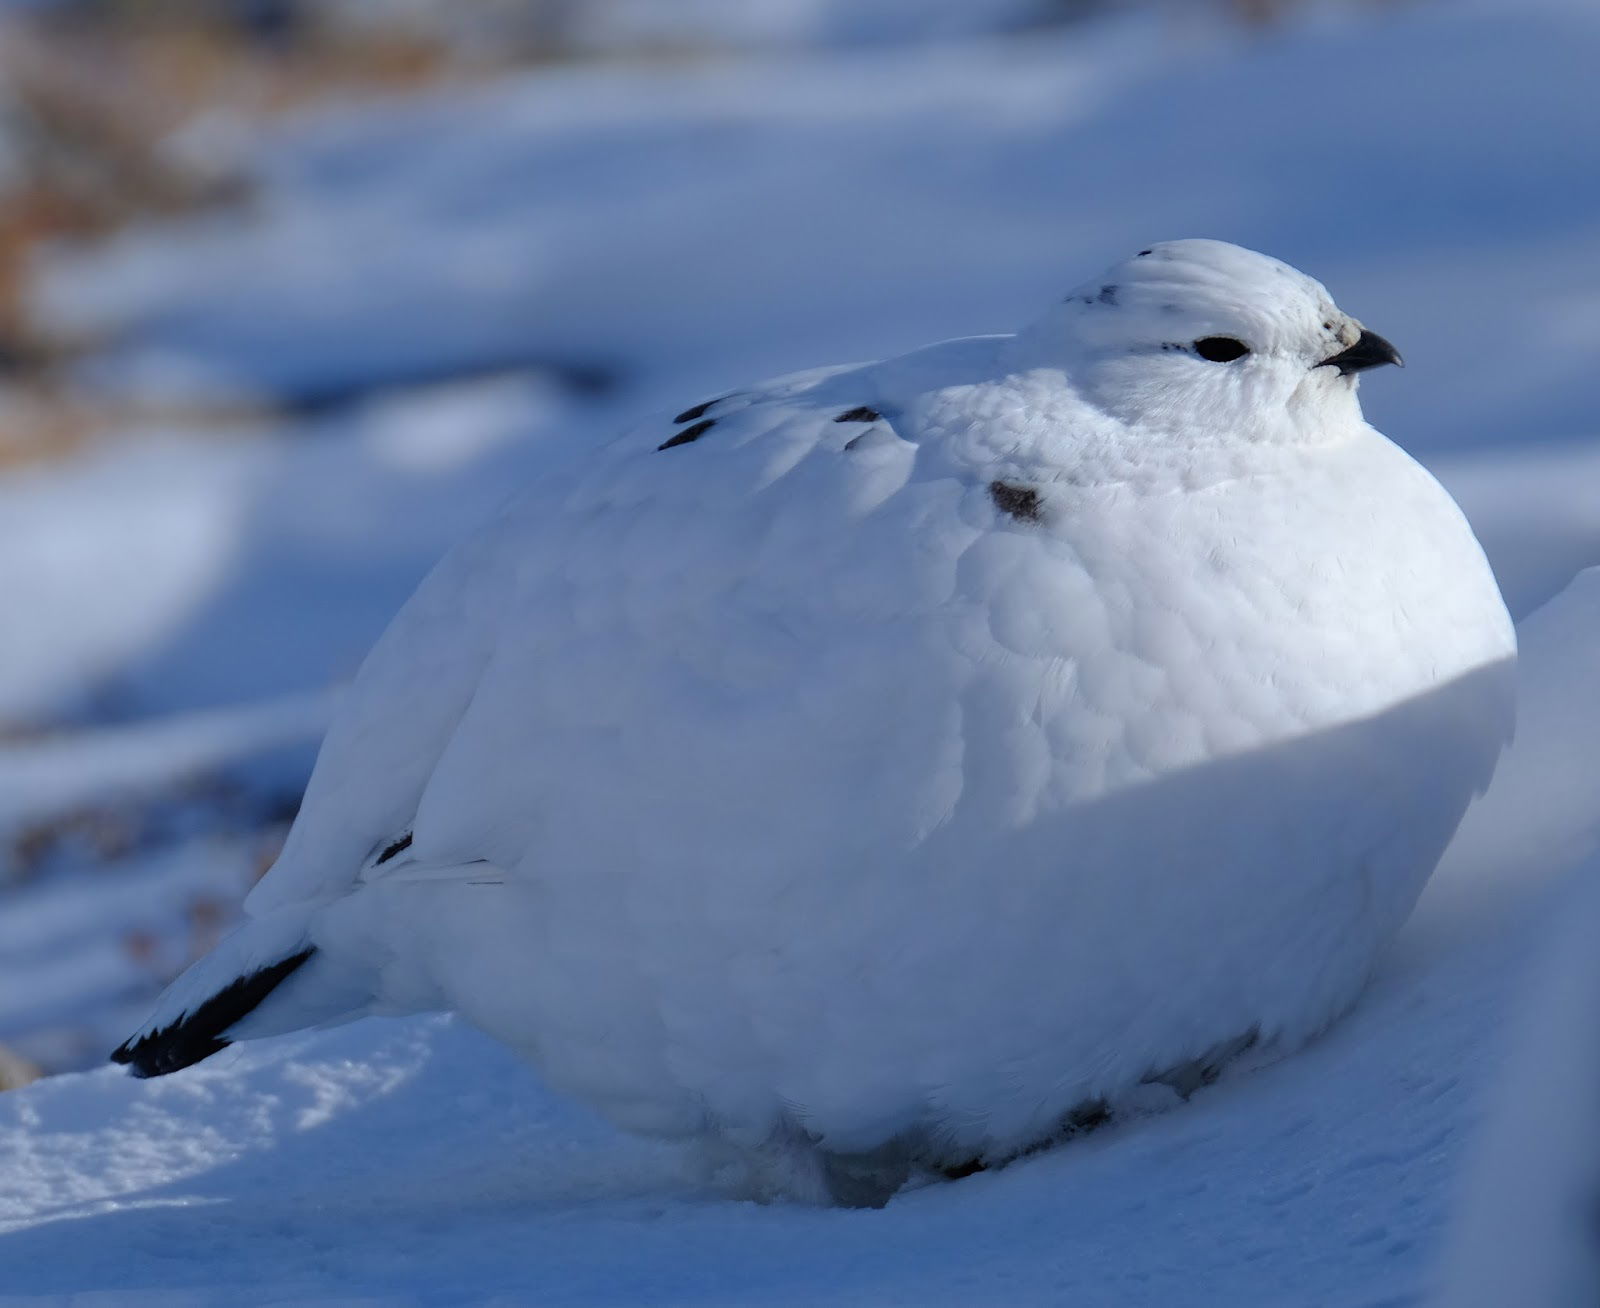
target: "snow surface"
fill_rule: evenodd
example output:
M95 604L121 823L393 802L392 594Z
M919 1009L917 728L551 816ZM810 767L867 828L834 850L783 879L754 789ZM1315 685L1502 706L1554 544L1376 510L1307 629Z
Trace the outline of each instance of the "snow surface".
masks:
M1510 1066L1495 1094L1485 1140L1473 1168L1461 1218L1451 1238L1440 1308L1496 1308L1510 1304L1534 1304L1546 1308L1592 1308L1600 1299L1600 1091L1600 865L1598 861L1588 866L1560 907L1562 923L1528 993Z
M146 427L112 448L0 482L0 723L73 730L13 737L0 761L6 830L37 829L101 803L144 823L131 848L82 850L69 838L38 866L0 869L0 1040L53 1068L90 1066L132 1026L189 945L194 904L242 898L304 773L322 690L344 679L423 569L518 481L636 415L790 368L885 354L944 335L1014 328L1088 271L1158 238L1222 235L1302 265L1407 354L1408 368L1364 388L1368 415L1431 465L1467 508L1520 617L1600 560L1600 173L1592 167L1600 19L1585 0L1439 2L1328 11L1258 36L1140 14L1054 34L545 70L489 87L318 114L258 143L259 194L249 214L155 227L52 261L40 295L61 327L108 333L84 380L159 411L187 398L281 396L302 415L202 434ZM1004 1171L903 1196L881 1214L761 1208L726 1201L670 1150L626 1138L550 1096L508 1054L448 1020L374 1023L232 1051L182 1077L135 1085L109 1069L0 1095L0 1297L81 1295L79 1302L1015 1302L1366 1305L1416 1303L1429 1287L1485 1086L1501 1076L1503 1016L1556 887L1600 835L1592 755L1600 586L1592 573L1524 624L1524 716L1516 746L1357 1012L1300 1057L1224 1079L1181 1110L1094 1136ZM190 788L217 784L251 808L195 809Z

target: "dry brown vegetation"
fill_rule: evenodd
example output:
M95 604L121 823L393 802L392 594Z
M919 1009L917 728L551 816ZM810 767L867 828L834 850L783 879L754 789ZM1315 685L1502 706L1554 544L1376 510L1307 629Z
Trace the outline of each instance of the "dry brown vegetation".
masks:
M249 193L239 161L209 160L203 165L172 150L173 135L202 113L225 111L253 121L330 96L384 95L411 90L461 69L439 46L406 34L365 33L362 40L311 24L288 42L223 21L215 6L157 0L142 4L106 4L61 21L0 25L0 125L15 163L0 183L0 466L68 453L115 420L73 393L68 370L73 359L102 342L64 339L41 323L30 302L30 277L43 247L99 240L132 223L239 202Z

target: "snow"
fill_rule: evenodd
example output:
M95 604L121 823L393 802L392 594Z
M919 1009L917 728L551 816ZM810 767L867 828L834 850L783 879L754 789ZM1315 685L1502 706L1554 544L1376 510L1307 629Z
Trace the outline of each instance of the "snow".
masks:
M1001 1172L906 1195L878 1214L732 1203L672 1151L621 1136L554 1097L500 1048L449 1021L376 1022L234 1050L182 1077L136 1085L110 1070L58 1077L0 1097L0 1296L79 1296L82 1302L1014 1302L1414 1304L1432 1285L1488 1087L1503 1078L1505 1020L1565 879L1596 842L1593 665L1600 595L1600 530L1595 352L1600 345L1600 176L1592 167L1600 22L1584 0L1333 8L1258 35L1137 12L1081 29L911 44L824 40L686 60L559 66L485 86L312 114L259 141L250 211L151 227L50 261L40 294L57 326L105 335L82 380L156 415L113 447L0 479L0 723L51 730L12 736L0 761L10 831L105 807L144 832L128 847L63 838L41 865L0 879L0 1040L54 1069L93 1066L191 950L198 903L237 904L281 830L328 687L341 682L426 566L520 480L637 415L799 366L883 355L943 335L1014 328L1089 270L1167 236L1222 235L1304 266L1407 355L1407 369L1364 388L1368 415L1435 469L1477 525L1523 629L1525 707L1517 745L1359 1009L1301 1056L1226 1078L1179 1110L1100 1133ZM266 395L295 412L179 433L159 415L186 403L256 405ZM196 785L237 796L196 806Z
M17 823L52 818L108 793L158 789L178 777L204 772L218 763L280 744L319 739L328 716L327 695L305 695L218 711L185 715L87 733L87 737L55 736L44 741L0 747L0 839L13 833Z
M1587 150L1600 122L1588 79L1597 26L1583 8L1420 5L1258 37L1172 31L1145 15L1021 39L630 66L577 67L418 101L403 111L358 107L306 121L264 150L255 216L130 236L48 280L44 298L62 329L135 332L126 348L101 362L104 386L129 385L152 353L179 353L239 386L305 398L421 366L603 364L619 369L633 412L820 362L882 357L940 337L1014 328L1084 275L1160 238L1219 235L1308 269L1408 356L1406 384L1370 389L1373 416L1419 451L1498 445L1512 432L1564 439L1588 435L1600 276L1594 216L1600 185ZM1320 108L1286 131L1281 110L1308 86L1326 88ZM1487 333L1496 367L1482 368Z
M69 709L122 718L235 703L322 687L349 677L384 624L445 546L490 513L537 456L530 437L561 418L565 401L534 379L501 377L374 402L336 422L309 422L292 429L259 425L208 438L151 431L129 433L125 442L68 463L28 469L0 483L0 603L31 618L0 633L0 723L30 721Z
M696 53L711 49L812 46L923 41L1058 22L1105 7L1106 0L880 0L768 0L756 5L743 0L676 0L668 5L649 0L562 0L533 5L479 3L465 20L448 0L325 0L324 10L350 31L391 33L397 28L442 38L463 53L490 54L499 46L558 47L587 54Z
M1506 1072L1492 1099L1488 1129L1471 1168L1460 1219L1450 1241L1440 1308L1493 1308L1506 1304L1536 1304L1551 1308L1578 1308L1600 1302L1600 1242L1595 1229L1595 1200L1600 1191L1600 951L1594 946L1600 921L1600 862L1587 867L1560 905L1563 922L1519 1007L1521 1026Z

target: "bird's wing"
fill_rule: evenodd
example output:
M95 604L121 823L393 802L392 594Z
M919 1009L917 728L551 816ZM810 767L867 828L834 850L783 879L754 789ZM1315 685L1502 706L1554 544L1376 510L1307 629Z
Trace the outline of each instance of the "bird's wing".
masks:
M364 866L387 864L408 847L411 818L436 761L466 709L488 657L495 632L494 591L504 585L507 562L497 548L506 531L503 517L448 552L403 606L365 660L326 734L298 816L279 859L246 899L246 910L255 918L297 902L335 897L349 887Z
M540 797L527 793L518 762L532 749L556 758L589 731L615 730L650 678L675 675L736 687L788 653L784 624L808 622L804 603L785 611L827 563L815 556L830 523L864 515L907 481L916 448L896 434L876 387L880 365L856 365L797 374L688 407L550 471L487 527L449 552L405 605L367 658L324 742L297 821L278 861L246 902L255 917L287 904L335 897L363 878L514 857ZM792 589L774 582L774 559L795 555ZM760 572L766 591L728 600ZM443 760L452 762L444 788L437 777Z

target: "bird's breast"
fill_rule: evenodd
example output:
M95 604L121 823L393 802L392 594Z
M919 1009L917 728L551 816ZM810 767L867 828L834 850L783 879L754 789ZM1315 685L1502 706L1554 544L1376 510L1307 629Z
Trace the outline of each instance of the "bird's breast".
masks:
M973 611L969 655L978 675L1000 679L1026 667L1035 685L1021 690L1012 712L1031 715L1073 794L1110 787L1377 715L1513 655L1514 637L1487 563L1456 507L1409 459L1379 480L1350 458L1322 467L1303 457L1290 467L1232 478L1192 491L1041 482L1025 519L997 499L995 528L972 541L959 562L960 592Z

